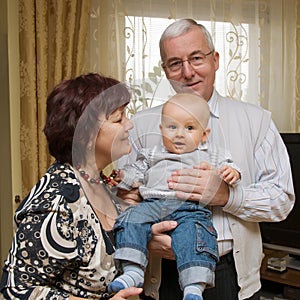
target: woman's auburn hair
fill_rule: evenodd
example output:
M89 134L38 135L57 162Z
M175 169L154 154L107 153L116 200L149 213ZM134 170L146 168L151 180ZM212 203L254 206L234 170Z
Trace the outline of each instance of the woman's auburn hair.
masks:
M128 88L117 80L97 73L90 73L85 75L81 75L75 78L63 81L56 86L47 98L46 121L44 129L44 133L47 139L50 154L58 161L62 163L70 163L72 166L72 153L73 141L75 129L80 132L76 133L77 144L80 143L78 149L84 150L95 130L96 123L99 122L99 114L107 117L118 108L127 104L130 100L130 94ZM86 125L76 129L79 119L82 125L86 120ZM77 153L77 159L84 159L84 153ZM87 108L88 113L84 113Z

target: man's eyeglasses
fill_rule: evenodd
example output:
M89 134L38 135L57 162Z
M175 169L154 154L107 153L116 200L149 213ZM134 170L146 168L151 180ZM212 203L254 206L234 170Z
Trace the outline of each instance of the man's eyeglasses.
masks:
M192 55L187 59L186 60L176 59L168 61L167 62L162 64L163 69L164 68L166 67L167 68L172 72L176 72L182 69L183 63L187 61L194 69L198 69L200 67L205 63L205 59L206 57L214 52L214 50L211 50L211 51L205 54L200 51L197 52Z

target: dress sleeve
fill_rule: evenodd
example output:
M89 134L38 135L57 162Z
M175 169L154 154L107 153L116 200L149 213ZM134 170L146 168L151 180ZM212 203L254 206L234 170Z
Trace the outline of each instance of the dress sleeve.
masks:
M32 214L27 210L26 216L19 222L8 258L5 263L1 285L1 291L7 299L68 299L69 295L64 291L62 291L61 286L64 282L63 275L70 266L75 263L77 255L74 255L76 245L75 241L70 242L70 239L63 241L63 234L70 237L74 236L73 230L72 221L66 221L66 217L72 220L72 215L67 214L65 210L58 209L53 209L47 216L41 210L32 210ZM61 215L65 212L65 218ZM70 253L70 258L67 257ZM63 255L63 251L66 251Z
M66 273L69 272L69 276L73 276L71 270L79 263L78 246L79 241L76 226L74 226L74 215L69 203L75 197L77 199L78 185L68 184L63 184L59 176L46 174L32 190L28 197L22 202L15 215L16 229L10 252L4 266L0 290L4 295L6 299L68 299L69 295L66 289L62 288L66 281Z
M3 275L0 287L0 292L4 294L5 299L68 299L72 295L83 298L90 298L102 299L109 296L106 290L106 286L114 277L116 273L112 255L107 254L99 220L78 181L72 169L68 165L54 164L32 190L29 195L20 205L15 215L15 221L17 226L11 249L5 262L3 270Z

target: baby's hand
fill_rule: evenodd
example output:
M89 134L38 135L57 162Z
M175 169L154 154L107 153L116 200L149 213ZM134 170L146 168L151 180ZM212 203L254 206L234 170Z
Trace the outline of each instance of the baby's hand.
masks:
M123 173L125 173L121 170L117 169L113 169L111 173L107 179L108 182L107 182L109 186L117 186L124 176Z
M220 177L227 183L231 185L232 185L237 182L240 178L240 173L235 169L229 166L223 166L219 171Z

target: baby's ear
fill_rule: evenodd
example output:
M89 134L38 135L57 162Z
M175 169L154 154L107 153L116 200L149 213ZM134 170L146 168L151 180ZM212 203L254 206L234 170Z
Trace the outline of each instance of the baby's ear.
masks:
M203 133L201 140L201 143L205 143L206 142L208 137L209 137L210 133L210 129L208 128L204 130Z

